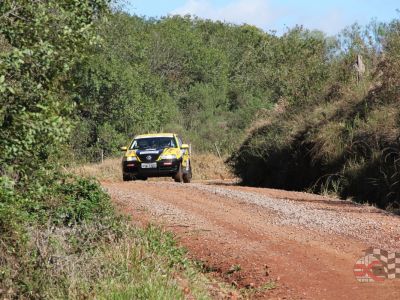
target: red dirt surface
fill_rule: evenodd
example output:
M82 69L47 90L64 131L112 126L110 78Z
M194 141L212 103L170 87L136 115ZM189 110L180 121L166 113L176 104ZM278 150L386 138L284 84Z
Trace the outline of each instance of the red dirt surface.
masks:
M387 250L400 252L400 218L371 207L357 205L350 202L308 194L257 188L242 187L220 182L201 182L187 185L168 182L138 182L125 183L119 182L102 182L103 186L107 189L116 205L125 213L132 215L133 219L143 225L150 222L158 224L175 233L179 242L188 249L190 258L203 262L205 270L212 276L219 278L237 287L252 290L251 298L287 299L400 299L400 280L386 280L380 283L360 283L355 278L353 268L357 260L364 255L364 249L371 247L380 247ZM264 284L274 282L276 287L272 289L263 289Z

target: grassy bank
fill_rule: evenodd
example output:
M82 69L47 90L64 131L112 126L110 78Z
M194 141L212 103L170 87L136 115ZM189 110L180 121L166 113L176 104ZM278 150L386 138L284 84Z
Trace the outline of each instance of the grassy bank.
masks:
M245 184L293 190L305 190L322 193L333 193L345 199L350 198L362 203L367 202L384 209L399 210L400 206L400 111L398 103L400 94L400 78L397 71L400 64L400 24L397 20L387 28L386 41L381 53L370 54L370 74L359 81L351 77L353 70L349 66L344 70L350 80L339 85L335 80L326 82L324 87L317 95L302 102L294 103L282 107L277 105L275 110L252 130L237 152L230 157L229 162L235 173ZM333 78L335 70L332 65Z
M270 121L252 131L237 153L232 156L229 161L234 171L242 180L244 184L291 190L305 190L321 193L333 193L345 199L350 198L362 203L367 202L385 209L398 209L400 204L399 172L400 168L400 147L399 140L400 132L398 122L399 110L393 101L383 95L380 87L364 94L359 91L349 91L335 102L319 104L301 111L291 111L272 117Z
M15 194L8 182L1 182L0 197L0 298L9 299L15 298L46 299L84 299L88 298L105 299L182 299L190 295L198 299L206 299L208 294L206 281L193 265L186 258L184 250L176 245L172 235L154 227L140 229L132 226L129 220L116 214L108 197L96 183L90 180L60 175L40 191Z

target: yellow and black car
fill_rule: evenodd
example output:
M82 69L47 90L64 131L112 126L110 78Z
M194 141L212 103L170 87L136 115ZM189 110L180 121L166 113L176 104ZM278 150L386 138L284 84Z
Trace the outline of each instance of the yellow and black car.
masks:
M190 183L192 176L192 169L190 161L190 148L188 144L184 144L178 135L171 133L160 133L156 134L149 134L139 135L134 138L128 147L122 147L121 150L125 152L122 162L122 173L124 181L139 179L140 180L145 180L149 177L167 177L171 176L176 182L181 182Z

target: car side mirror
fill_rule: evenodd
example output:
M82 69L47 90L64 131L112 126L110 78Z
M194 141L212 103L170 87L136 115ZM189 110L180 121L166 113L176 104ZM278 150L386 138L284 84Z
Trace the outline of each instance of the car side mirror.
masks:
M127 151L128 148L125 146L124 146L119 149L122 151Z
M187 144L182 144L181 149L189 149L189 145Z

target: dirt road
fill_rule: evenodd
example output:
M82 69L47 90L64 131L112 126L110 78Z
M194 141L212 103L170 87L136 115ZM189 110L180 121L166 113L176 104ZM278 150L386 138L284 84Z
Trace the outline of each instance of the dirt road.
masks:
M400 252L400 218L369 206L357 205L349 202L303 193L289 192L267 189L243 187L223 182L200 182L189 184L181 184L155 181L153 182L103 182L103 186L108 190L117 206L143 224L150 222L157 223L174 232L181 244L187 248L192 258L203 262L206 270L239 288L249 288L257 291L253 295L261 298L290 299L400 299L400 279L369 283L360 283L355 277L353 271L356 261L364 255L364 249L371 247ZM266 287L277 286L271 290Z

